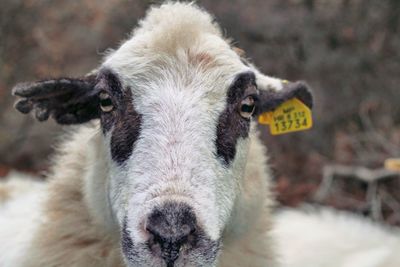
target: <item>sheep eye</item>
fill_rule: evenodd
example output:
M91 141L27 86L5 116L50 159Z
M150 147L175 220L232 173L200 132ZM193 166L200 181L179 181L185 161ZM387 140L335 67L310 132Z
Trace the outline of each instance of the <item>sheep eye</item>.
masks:
M248 96L242 100L240 106L240 111L239 109L240 114L243 118L250 119L254 112L255 108L255 101L253 97L252 96Z
M109 112L113 110L114 108L111 98L109 94L105 92L101 92L99 95L100 101L100 107L103 112Z

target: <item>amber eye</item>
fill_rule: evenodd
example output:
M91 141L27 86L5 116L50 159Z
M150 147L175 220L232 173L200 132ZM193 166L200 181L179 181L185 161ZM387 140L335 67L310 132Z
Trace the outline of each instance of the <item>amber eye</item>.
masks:
M105 92L101 92L99 95L100 101L100 107L103 112L109 112L113 110L114 108L111 98L109 94Z
M253 115L255 108L255 102L253 97L252 96L248 96L242 100L240 106L240 115L244 118L249 119Z

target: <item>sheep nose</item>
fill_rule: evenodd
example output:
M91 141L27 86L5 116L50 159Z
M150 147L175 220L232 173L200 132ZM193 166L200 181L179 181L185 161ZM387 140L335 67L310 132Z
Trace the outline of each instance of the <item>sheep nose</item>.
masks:
M161 258L163 258L167 265L167 267L172 267L179 255L183 247L193 247L197 241L197 226L196 217L192 209L187 204L181 203L167 203L160 207L154 209L146 221L146 229L150 236L149 243L151 248L155 253L159 253Z

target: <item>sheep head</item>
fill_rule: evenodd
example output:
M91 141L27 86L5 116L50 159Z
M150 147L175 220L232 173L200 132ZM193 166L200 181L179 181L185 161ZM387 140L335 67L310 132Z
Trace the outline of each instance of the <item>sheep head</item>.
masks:
M241 186L244 182L250 138L256 138L255 127L257 116L263 112L273 110L286 100L296 97L311 107L312 97L307 85L301 82L289 83L262 74L254 67L244 62L222 35L209 14L192 4L174 3L152 9L129 40L122 44L120 48L108 55L95 74L79 79L61 78L17 85L12 93L21 98L15 107L24 114L34 110L36 118L42 121L52 117L60 124L72 124L83 123L96 119L100 120L102 140L100 145L106 148L109 165L104 174L108 185L106 198L120 230L122 248L127 266L215 266L227 226L231 223L241 196Z

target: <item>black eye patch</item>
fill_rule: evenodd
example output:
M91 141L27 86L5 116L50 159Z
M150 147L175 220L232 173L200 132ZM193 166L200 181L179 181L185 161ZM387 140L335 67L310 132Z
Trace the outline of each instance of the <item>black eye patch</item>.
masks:
M100 71L96 87L101 87L100 90L108 92L113 98L115 103L113 103L111 99L105 99L106 103L100 103L106 105L113 104L115 105L114 110L110 112L102 113L100 117L103 133L107 133L111 131L111 137L110 142L112 159L121 164L129 158L133 150L135 142L139 136L141 125L141 116L135 109L133 103L132 93L129 87L123 90L121 82L117 75L110 70L106 69Z
M238 104L245 95L247 89L251 87L256 87L254 72L247 72L238 75L228 90L227 95L227 105L225 109L220 115L217 127L216 149L217 155L224 163L225 165L229 165L234 158L236 153L236 146L238 138L247 138L250 127L250 120L243 119L243 118L238 111ZM251 108L249 105L249 112Z

